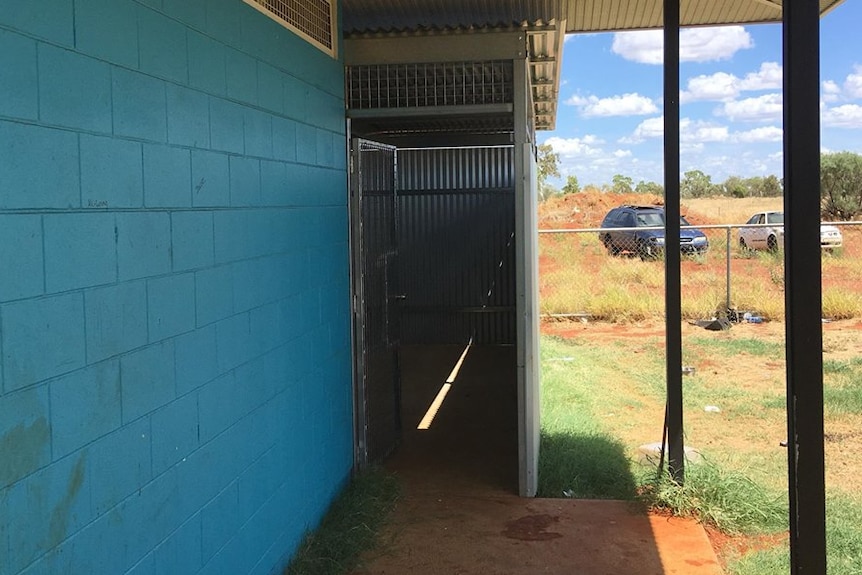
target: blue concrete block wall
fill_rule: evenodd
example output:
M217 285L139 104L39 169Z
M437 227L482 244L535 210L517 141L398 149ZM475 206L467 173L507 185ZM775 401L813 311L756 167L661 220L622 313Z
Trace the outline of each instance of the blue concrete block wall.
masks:
M352 458L347 199L342 65L239 0L0 0L0 313L0 575L75 573L155 575L278 573L308 529L313 528L349 476Z

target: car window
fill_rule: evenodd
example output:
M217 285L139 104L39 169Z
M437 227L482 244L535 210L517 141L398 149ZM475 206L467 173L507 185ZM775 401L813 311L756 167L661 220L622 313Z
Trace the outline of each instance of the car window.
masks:
M663 214L654 212L648 212L646 213L639 213L637 216L637 225L640 227L664 226L664 221Z
M630 213L626 212L622 216L620 221L621 227L634 227L635 225L634 215Z
M783 214L784 213L780 212L773 213L767 214L767 223L772 224L783 224L784 222Z
M691 224L686 220L684 216L681 216L680 219L680 224L684 226L690 226Z
M759 223L759 221L762 216L761 214L755 214L745 223L748 224L754 224Z

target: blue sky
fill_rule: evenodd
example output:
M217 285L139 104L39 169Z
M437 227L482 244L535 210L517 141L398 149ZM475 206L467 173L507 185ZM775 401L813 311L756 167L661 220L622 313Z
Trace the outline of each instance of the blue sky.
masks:
M561 156L562 182L568 174L576 175L581 185L609 183L615 173L641 180L663 182L662 151L662 100L661 31L570 35L565 42L556 130L537 134L540 143L550 143ZM730 175L751 176L782 175L781 25L760 25L686 29L681 32L681 172L697 168L712 177L713 182L722 182ZM821 20L821 144L823 151L862 151L862 0L846 0Z

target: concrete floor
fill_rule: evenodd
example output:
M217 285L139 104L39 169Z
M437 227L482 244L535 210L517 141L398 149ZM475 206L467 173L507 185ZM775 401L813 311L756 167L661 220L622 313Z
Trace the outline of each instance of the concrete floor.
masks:
M693 521L649 515L629 502L562 499L529 499L517 497L517 397L514 381L514 348L498 346L472 347L430 427L422 431L415 429L464 350L457 346L406 347L401 354L404 435L400 446L385 466L401 478L404 492L382 536L381 546L364 557L364 565L355 575L433 574L484 575L572 574L585 575L718 575L722 572L703 529Z

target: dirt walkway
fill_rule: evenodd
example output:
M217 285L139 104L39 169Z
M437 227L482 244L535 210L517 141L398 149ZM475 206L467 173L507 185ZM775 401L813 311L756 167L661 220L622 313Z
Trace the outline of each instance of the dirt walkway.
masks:
M413 349L404 354L404 435L402 445L386 466L402 479L403 495L382 537L381 547L365 556L364 566L353 575L480 575L576 574L581 575L720 575L721 570L703 528L691 521L649 515L627 502L560 499L528 499L517 497L516 395L512 376L513 348L473 348L429 430L419 431L410 422L419 421L462 350L455 348Z

